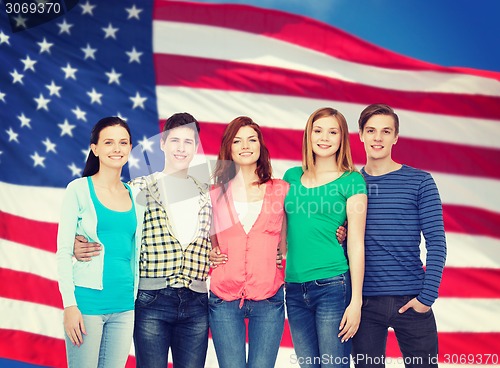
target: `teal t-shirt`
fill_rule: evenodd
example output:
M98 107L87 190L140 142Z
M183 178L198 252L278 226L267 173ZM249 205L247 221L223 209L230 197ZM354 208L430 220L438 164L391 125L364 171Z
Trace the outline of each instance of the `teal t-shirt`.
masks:
M122 212L109 209L100 202L96 195L92 180L88 176L88 182L91 196L97 215L97 234L104 248L103 289L99 290L75 286L75 295L79 309L83 314L94 315L117 313L134 309L134 272L132 260L134 256L134 240L137 221L133 200L131 210ZM124 184L127 188L132 199L131 189Z
M346 212L347 199L353 195L367 193L366 184L362 175L357 172L346 172L335 180L320 186L312 188L308 188L302 185L301 180L303 173L302 167L293 167L286 172L283 179L291 185L285 200L285 209L287 217L287 237L288 249L287 254L285 280L289 282L301 283L340 275L348 270L348 264L342 247L337 240L336 235L337 228L344 223L347 217Z

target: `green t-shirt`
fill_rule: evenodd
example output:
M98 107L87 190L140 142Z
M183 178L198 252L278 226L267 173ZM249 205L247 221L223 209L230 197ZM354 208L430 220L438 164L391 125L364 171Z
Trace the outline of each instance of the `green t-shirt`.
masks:
M303 172L302 167L293 167L286 172L283 179L291 185L285 200L285 208L288 226L287 235L288 249L287 253L285 281L290 282L301 283L340 275L348 270L348 264L342 247L336 239L336 229L346 221L346 200L354 194L367 194L366 184L362 175L357 172L346 172L337 179L326 184L312 188L307 188L300 183Z

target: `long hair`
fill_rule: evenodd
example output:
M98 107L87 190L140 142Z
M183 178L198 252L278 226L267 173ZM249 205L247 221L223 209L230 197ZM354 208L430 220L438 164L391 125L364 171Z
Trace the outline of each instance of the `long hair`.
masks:
M303 137L302 156L302 166L304 171L308 170L315 171L315 155L312 149L311 138L313 125L318 119L331 116L337 120L340 129L341 139L339 149L336 154L336 161L339 171L357 171L353 163L350 146L348 126L345 117L337 110L329 107L325 107L317 110L311 114L307 121Z
M132 144L132 138L129 126L125 121L118 117L105 117L100 120L96 123L92 129L90 139L90 144L97 144L99 139L100 133L103 129L112 126L120 126L126 129L129 135L130 139L130 143ZM98 172L100 167L99 159L95 155L91 149L87 158L85 167L83 171L82 177L92 176Z
M270 180L272 176L272 168L270 162L270 158L269 151L265 144L261 130L258 124L254 122L251 118L245 116L241 116L234 119L229 123L224 132L220 149L216 165L213 176L216 185L223 185L227 183L236 176L236 168L232 158L231 149L234 138L241 127L249 126L256 131L260 145L260 156L257 162L256 174L259 177L258 184L263 184Z

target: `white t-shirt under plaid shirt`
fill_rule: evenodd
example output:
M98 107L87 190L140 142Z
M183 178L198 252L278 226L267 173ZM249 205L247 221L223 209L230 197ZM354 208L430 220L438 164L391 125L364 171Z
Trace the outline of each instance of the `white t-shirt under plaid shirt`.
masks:
M191 177L184 180L191 180L198 190L199 208L197 215L197 226L192 240L184 248L178 239L170 217L162 201L158 180L158 173L133 179L130 184L142 190L138 201L142 201L147 205L144 220L140 264L140 279L139 288L145 290L161 289L167 286L181 286L188 287L197 292L206 292L206 284L209 268L209 254L211 247L210 239L211 207L210 198L208 192L208 186L200 183ZM188 197L192 194L182 188L178 188L178 198Z

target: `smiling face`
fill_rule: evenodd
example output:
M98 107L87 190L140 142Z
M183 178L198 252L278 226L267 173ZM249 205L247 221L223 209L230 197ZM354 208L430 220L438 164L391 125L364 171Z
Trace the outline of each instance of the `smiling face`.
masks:
M131 150L131 144L130 135L124 127L117 125L109 126L100 131L97 144L91 144L91 148L95 156L99 157L100 168L107 167L113 168L115 169L123 167L127 161Z
M252 165L256 165L258 160L260 156L260 151L261 147L258 136L257 132L253 128L249 126L244 126L239 129L234 138L231 147L231 155L232 159L237 165L241 166Z
M316 160L319 158L323 158L332 157L336 155L339 149L341 141L341 133L339 124L336 118L332 116L327 116L316 120L313 124L311 134L311 147Z
M377 114L370 117L364 126L362 131L360 131L360 138L363 143L368 160L377 160L392 159L391 156L392 148L396 143L398 139L395 126L394 118L389 115Z
M187 171L188 168L195 155L197 147L194 130L188 127L180 126L181 127L174 128L169 131L165 138L161 140L161 149L164 153L165 159L165 167L166 171L170 172Z

